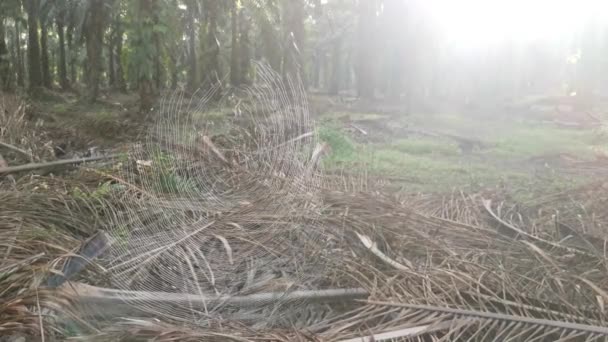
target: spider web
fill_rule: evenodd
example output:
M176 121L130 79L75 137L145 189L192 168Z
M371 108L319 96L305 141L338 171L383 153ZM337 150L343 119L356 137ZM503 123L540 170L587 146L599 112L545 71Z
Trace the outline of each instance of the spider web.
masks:
M253 319L262 324L275 324L278 317L297 310L304 302L286 301L291 291L316 289L323 282L324 268L319 251L324 238L323 228L318 222L320 207L315 191L319 186L318 160L323 145L316 142L304 88L299 80L281 77L264 64L256 64L256 83L218 101L210 101L218 95L218 87L187 97L179 91L162 98L155 123L142 143L132 148L122 178L140 189L136 193L116 194L114 200L121 208L111 212L108 233L114 241L104 262L112 287L138 293L116 292L124 301L136 309L153 315L203 325L223 317L234 319ZM238 302L242 296L269 293L274 295L254 297L253 301ZM175 294L179 300L170 302L158 292Z

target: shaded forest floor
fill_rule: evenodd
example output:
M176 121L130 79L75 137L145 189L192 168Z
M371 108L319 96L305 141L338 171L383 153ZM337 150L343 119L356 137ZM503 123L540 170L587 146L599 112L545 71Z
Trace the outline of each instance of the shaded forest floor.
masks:
M344 176L365 174L368 182L373 181L385 190L406 193L448 193L456 189L470 192L499 191L523 202L538 194L548 194L572 189L604 177L608 163L608 129L597 122L589 122L589 117L582 113L567 113L567 121L563 121L564 113L552 108L539 112L527 111L506 114L500 111L459 110L434 113L407 113L399 107L388 107L381 104L360 106L356 103L343 104L340 99L311 95L311 101L318 137L331 148L323 162L328 175ZM108 94L95 104L83 102L75 95L53 93L29 105L28 118L42 125L52 141L48 142L62 157L81 156L91 149L117 149L142 137L152 120L137 116L137 96L117 93ZM233 119L232 107L219 108L209 119L217 122Z
M221 157L246 146L258 153L267 140L261 135L249 145L236 143L223 149L219 137L227 137L224 121L237 120L232 106L220 106L201 114L212 129L209 133L212 147L184 155L197 163L180 163L179 151L183 146L178 138L164 154L123 154L152 128L153 119L137 116L137 98L114 93L91 106L74 96L50 93L24 108L17 99L4 98L0 140L23 150L1 149L9 166L94 155L98 153L118 154L120 158L98 161L85 167L34 170L0 178L0 240L13 242L1 246L11 277L0 277L0 289L15 304L0 316L10 326L7 336L38 335L44 330L59 337L87 335L92 333L70 319L39 323L40 305L69 308L82 315L100 313L77 305L91 299L86 293L57 293L40 282L63 263L62 272L69 270L71 256L107 229L118 246L112 252L136 250L146 241L162 244L164 240L141 238L138 232L187 233L200 219L229 222L204 226L210 230L192 242L199 248L209 235L220 241L203 249L217 267L212 285L225 284L221 291L236 295L247 295L252 283L270 292L275 281L294 281L276 291L354 289L369 302L301 306L306 314L291 310L285 321L270 319L265 305L254 312L255 329L234 318L189 330L159 313L166 321L134 320L129 312L119 312L107 321L89 320L101 326L93 333L100 341L129 341L130 336L189 341L222 333L255 340L294 341L303 332L314 331L315 336L309 340L333 341L418 325L411 317L435 317L434 309L394 316L393 301L483 311L498 301L507 308L495 311L518 316L547 318L528 314L529 304L520 312L520 303L540 303L531 307L538 313L553 305L570 320L586 324L605 321L604 301L597 298L605 293L605 215L608 136L599 121L553 119L554 114L447 111L432 114L408 113L394 106L345 104L338 99L310 97L318 140L329 146L322 160L327 183L313 183L320 188L313 201L298 185L285 191L269 192L267 181L284 184L290 163L276 173L259 172L250 165L232 163ZM94 262L72 278L74 284L100 286L101 288L122 289L121 278L112 279L103 264L114 260L108 256ZM167 206L173 195L196 194L194 206ZM285 266L283 258L299 250L298 267ZM204 195L239 192L207 203ZM181 282L197 270L161 280ZM165 261L183 265L182 255L172 254ZM253 251L262 267L248 266ZM150 220L149 212L163 212L162 218ZM470 289L488 288L494 291L480 294ZM225 184L231 191L223 192L213 187ZM128 272L149 267L139 263ZM258 254L261 245L273 252ZM271 175L261 181L250 175ZM454 319L441 314L437 322ZM27 332L17 322L33 327Z

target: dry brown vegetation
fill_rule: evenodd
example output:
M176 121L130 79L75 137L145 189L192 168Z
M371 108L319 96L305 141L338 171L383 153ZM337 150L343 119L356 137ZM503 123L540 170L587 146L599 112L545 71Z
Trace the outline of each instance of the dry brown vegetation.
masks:
M368 176L324 177L317 164L323 148L308 132L310 127L306 120L294 124L289 132L275 129L285 122L259 120L256 131L247 125L235 125L229 132L191 141L163 128L173 117L152 128L154 141L146 141L129 154L101 164L90 164L76 170L57 169L49 175L17 174L0 178L0 336L8 341L22 336L28 340L171 341L315 341L430 340L599 341L608 337L606 306L608 298L608 259L606 255L606 184L600 180L566 192L537 196L531 188L528 202L518 202L499 190L468 193L461 190L423 195L389 191L382 180ZM48 160L37 146L45 143L41 130L16 115L1 118L7 127L0 140L32 153L33 160ZM106 231L113 243L60 288L50 288L48 278L66 271L96 231ZM13 150L3 154L10 165L27 162ZM167 109L190 110L191 106L169 101ZM4 104L10 113L21 113L21 103ZM299 111L298 99L281 110Z

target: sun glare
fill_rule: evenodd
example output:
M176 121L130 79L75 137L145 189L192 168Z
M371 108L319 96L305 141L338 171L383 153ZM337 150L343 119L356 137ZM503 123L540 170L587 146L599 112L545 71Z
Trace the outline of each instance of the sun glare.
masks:
M446 35L452 44L463 47L470 48L481 47L507 41L518 42L526 42L542 40L561 40L568 39L584 28L587 23L596 22L603 26L608 20L608 1L604 0L502 0L432 0L423 2L434 16L440 28Z

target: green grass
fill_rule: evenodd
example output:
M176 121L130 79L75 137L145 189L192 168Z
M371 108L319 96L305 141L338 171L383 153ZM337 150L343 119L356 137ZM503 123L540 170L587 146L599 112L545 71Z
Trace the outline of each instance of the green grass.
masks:
M527 127L517 127L506 133L504 133L496 139L496 145L489 152L497 157L504 158L508 158L521 159L544 155L562 153L567 153L574 154L578 157L591 157L592 153L591 146L597 142L592 132L575 130L563 129L552 127L531 126Z
M445 140L415 138L410 139L401 139L391 144L390 147L395 150L405 153L415 155L424 155L428 154L448 156L460 155L460 151L457 145Z
M422 137L412 138L399 138L390 143L359 143L352 140L346 131L341 129L339 123L325 120L317 131L321 140L327 142L331 147L331 154L323 159L323 166L329 170L342 169L354 172L366 170L372 174L383 175L401 181L404 188L411 191L436 192L449 191L453 188L465 188L473 191L486 188L503 187L513 191L519 199L524 200L532 188L547 193L560 191L580 185L584 181L583 177L565 175L553 170L541 170L537 175L532 172L537 165L531 164L526 160L532 157L560 153L570 153L580 157L592 157L591 145L598 144L598 135L591 131L574 130L545 125L534 125L512 122L477 121L452 115L426 119L430 126L436 125L435 130L470 136L469 132L479 132L486 135L479 138L489 146L471 156L463 155L456 143L448 138L443 139Z

